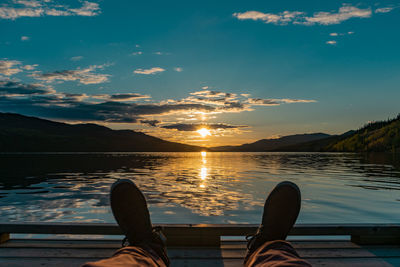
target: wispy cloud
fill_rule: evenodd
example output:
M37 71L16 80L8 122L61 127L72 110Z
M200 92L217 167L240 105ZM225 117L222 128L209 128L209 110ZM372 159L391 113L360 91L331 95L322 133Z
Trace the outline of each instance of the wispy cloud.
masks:
M94 98L101 99L103 99L111 101L118 101L122 102L129 101L134 101L138 100L152 98L148 95L144 95L136 93L117 93L119 94L115 94L107 95L109 94L98 95L94 95Z
M248 101L251 105L266 106L277 106L286 103L286 104L297 103L312 103L316 102L316 100L298 99L290 99L286 98L282 99L269 99L253 98L249 98Z
M284 11L277 14L269 13L265 13L257 11L246 11L248 12L239 13L235 13L232 15L240 20L260 20L266 23L271 23L281 25L285 25L291 22L295 21L300 17L304 15L304 12L296 11Z
M15 60L2 59L1 61L0 59L0 74L7 76L10 76L24 71L25 70L29 70L27 71L34 70L38 65L39 64L27 65L22 65L21 61Z
M131 55L136 56L137 55L141 55L144 53L142 51L139 51L131 53Z
M225 129L235 129L249 127L245 125L233 125L221 123L209 124L195 124L179 123L175 123L177 124L173 124L162 126L161 127L161 128L168 129L174 129L180 131L196 131L200 129L205 128L212 130Z
M386 7L382 8L377 8L375 11L375 13L386 13L390 12L395 8L393 7Z
M165 71L166 70L160 67L152 67L154 68L146 69L140 69L140 68L133 71L133 73L138 74L150 75L153 74L160 73Z
M38 68L38 64L35 64L31 65L25 65L21 67L21 68L25 70L30 70L28 71L36 69L37 66Z
M174 71L178 72L182 72L183 70L183 68L181 67L176 67L175 66Z
M58 81L78 81L83 84L97 84L107 82L109 79L110 75L106 74L94 73L98 69L102 69L107 65L93 65L89 67L82 69L79 68L75 70L65 70L46 73L36 72L30 75L34 78L43 81L49 82Z
M73 56L75 57L71 57L70 60L73 61L79 61L83 59L83 56Z
M53 88L40 84L24 84L19 82L7 80L2 80L4 81L0 81L0 97L3 96L11 96L32 95L45 95L56 92L52 89Z
M27 41L31 38L30 37L26 36L21 36L21 41Z
M337 43L338 42L334 40L333 40L326 41L326 44L331 45L336 45Z
M325 12L327 11L316 12L310 16L305 12L301 11L285 11L277 13L265 13L258 11L248 11L241 13L234 13L233 16L240 20L249 20L262 21L265 23L270 23L278 25L286 25L290 23L294 24L311 25L326 25L339 24L353 18L368 18L372 16L372 11L370 7L366 8L361 8L347 4L343 4L337 11L333 11ZM390 7L377 8L374 13L386 13L394 9Z
M161 121L157 120L140 120L140 123L149 125L150 126L156 127L160 122L161 124Z
M12 60L0 60L0 74L7 75L5 76L10 76L18 73L22 71L19 67L16 67L22 63L20 61Z
M21 17L30 17L53 16L94 16L99 15L101 11L98 3L86 1L84 1L80 7L76 8L70 8L69 6L56 3L52 1L46 0L15 0L0 7L0 19L10 19L14 20Z
M366 8L364 9L349 5L350 4L343 4L343 6L339 8L338 12L319 12L315 13L310 17L305 17L305 21L304 24L309 25L319 24L324 25L339 24L344 21L354 18L367 18L371 17L372 13L371 8Z
M340 36L351 35L355 33L353 31L349 31L347 32L341 33L333 32L329 34L330 36L335 37Z

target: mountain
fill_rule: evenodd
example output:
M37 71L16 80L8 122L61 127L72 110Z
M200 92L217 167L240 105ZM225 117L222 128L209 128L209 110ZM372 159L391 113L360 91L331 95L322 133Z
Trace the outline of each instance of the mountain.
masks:
M0 113L0 152L106 152L141 151L145 152L156 151L162 152L167 151L201 151L205 148L167 141L138 132L130 130L115 130L102 126L94 124L68 124L10 113Z
M381 121L370 123L358 130L348 137L330 144L324 148L328 151L362 152L400 152L400 113L397 118L385 121Z
M387 152L400 153L400 113L395 119L391 119L384 121L372 122L355 131L349 131L341 135L332 136L324 139L307 142L283 147L279 148L279 151L294 151L311 152L315 151L330 152Z
M167 141L138 132L130 130L115 130L95 124L69 124L16 114L0 112L0 152L125 152L152 151L156 152L173 151L193 152L205 150L223 152L227 151L238 152L278 151L297 152L400 152L400 114L394 119L370 123L355 131L349 131L340 135L330 135L322 133L289 135L274 139L263 139L252 143L235 146L223 146L206 149L206 148Z
M273 151L288 152L319 152L328 151L327 147L332 144L336 143L352 135L355 131L351 130L349 131L344 133L340 135L332 135L325 138L309 141L292 145L283 146Z
M245 144L238 146L222 146L210 148L211 151L226 152L230 151L231 152L251 152L274 151L278 151L282 148L297 144L304 143L317 140L325 139L331 137L330 135L322 133L313 133L311 134L300 134L285 136L279 138L273 139L264 139L257 141L253 143Z

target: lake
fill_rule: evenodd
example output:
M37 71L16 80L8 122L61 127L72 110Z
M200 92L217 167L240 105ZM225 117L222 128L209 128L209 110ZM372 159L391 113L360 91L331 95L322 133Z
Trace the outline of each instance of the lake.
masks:
M0 154L0 222L31 222L35 221L58 222L114 222L109 205L109 188L114 181L121 178L133 179L147 197L153 222L158 223L260 223L263 205L268 192L280 181L287 180L297 183L302 191L302 209L297 223L398 223L400 219L400 166L399 155L387 154L373 154L365 155L345 153L219 153L204 152L200 153L110 153Z

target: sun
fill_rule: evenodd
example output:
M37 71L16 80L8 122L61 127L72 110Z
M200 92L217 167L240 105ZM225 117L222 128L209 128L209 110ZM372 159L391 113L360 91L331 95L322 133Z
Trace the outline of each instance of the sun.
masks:
M210 136L211 136L211 132L207 129L206 128L202 128L196 131L203 137Z

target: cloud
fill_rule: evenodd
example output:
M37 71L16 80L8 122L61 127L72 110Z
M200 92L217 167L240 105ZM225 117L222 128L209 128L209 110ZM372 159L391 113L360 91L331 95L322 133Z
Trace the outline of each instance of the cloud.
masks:
M231 125L222 123L212 124L193 124L179 123L175 123L177 124L173 124L162 126L161 127L161 128L170 129L175 129L179 131L196 131L200 129L205 128L213 130L224 129L235 129L249 127L245 125Z
M201 90L203 91L199 91L191 93L190 93L191 95L200 96L208 98L224 97L227 98L236 98L237 95L233 93L227 93L218 91L206 90Z
M15 0L12 2L19 4L30 7L40 7L42 4L41 5L40 1L30 0Z
M266 23L271 23L281 25L286 25L294 20L298 17L304 14L303 12L295 11L292 12L288 11L284 11L280 13L276 14L270 13L264 13L257 11L246 11L248 12L240 13L235 13L232 15L240 20L260 20L265 22Z
M160 73L165 71L165 69L158 67L152 67L154 68L146 69L138 69L134 70L134 72L132 73L139 74L149 75L153 74Z
M120 93L97 95L92 95L56 92L51 86L40 84L28 84L10 80L0 81L0 110L47 118L75 121L87 121L131 123L140 123L155 126L159 126L161 117L206 115L228 113L235 113L252 110L250 106L279 104L286 103L304 103L315 102L314 100L294 99L268 99L246 98L233 93L205 90L192 93L189 97L176 100L170 99L158 102L150 100L148 95L136 93ZM214 124L191 124L191 126L179 126L180 130L205 126L210 129L234 129L246 127L242 125ZM166 129L179 129L176 124L164 125ZM45 75L43 79L52 81L56 78L51 75ZM142 99L148 100L144 102L133 102ZM67 76L76 75L68 72ZM56 72L57 75L65 72Z
M144 53L141 51L137 51L139 52L134 52L130 55L136 56L134 55L141 55Z
M25 65L21 67L22 69L27 70L34 70L38 65L39 64L35 64L31 65Z
M352 31L347 31L349 32L342 33L338 33L334 32L329 34L330 36L335 37L340 36L351 35L355 33Z
M206 90L201 90L203 91L192 92L190 96L184 99L185 101L199 103L215 105L224 106L233 106L238 102L237 98L237 94L231 93L227 93L218 91Z
M275 13L265 13L257 11L248 11L241 13L234 13L233 16L240 20L247 20L262 21L268 24L270 23L278 25L296 24L309 25L326 25L339 24L350 19L355 18L370 18L372 15L372 11L370 7L366 8L361 8L347 4L343 4L336 12L334 11L327 12L323 11L319 12L315 12L312 16L307 16L307 13L300 11L285 11L274 14ZM394 8L388 7L384 8L379 8L375 10L375 13L385 13L389 12Z
M55 92L49 87L47 87L41 84L25 84L18 82L7 80L2 80L4 81L0 81L0 96L2 95L6 95L10 96L11 95L15 96L18 95L22 95L49 94Z
M26 36L21 36L21 41L27 41L31 38L30 37Z
M75 14L79 16L94 16L98 15L100 11L99 4L97 3L92 2L84 1L82 7L75 9L69 9L68 11Z
M175 66L174 71L178 72L182 72L183 70L183 68L181 67L176 67Z
M386 13L390 12L395 8L393 7L386 7L382 8L377 8L375 11L375 13Z
M352 6L348 4L343 4L336 13L334 12L320 12L314 13L312 17L305 17L305 21L304 24L313 25L313 24L330 25L335 24L339 24L344 21L348 20L352 18L370 18L372 13L370 8L362 9Z
M44 0L14 0L12 3L6 4L0 7L0 19L10 19L14 20L21 17L30 17L53 16L94 16L99 15L101 11L98 3L86 1L83 1L82 7L76 8L70 8L69 6L56 3L52 1Z
M140 120L140 123L145 124L147 124L151 126L155 127L161 122L158 120Z
M42 80L47 82L60 81L78 81L83 84L96 84L103 83L108 81L110 75L106 74L101 74L93 72L98 69L102 69L107 65L93 65L85 69L67 70L58 71L47 73L43 73L37 72L32 74L31 76L38 80Z
M318 102L315 100L295 99L286 99L288 98L282 99L269 99L253 98L249 98L248 101L248 103L252 105L265 106L276 106L280 105L284 103L288 104L295 103L311 103Z
M7 75L5 76L10 76L18 73L22 71L19 67L16 67L22 63L19 61L14 60L10 60L4 59L6 60L0 60L0 74Z
M145 95L134 93L120 93L122 94L117 94L105 95L107 94L101 95L96 95L93 97L100 99L104 99L112 101L123 101L121 102L128 101L134 101L142 99L146 99L151 98L149 95Z
M334 40L330 40L325 43L331 45L336 45L337 43L338 42Z
M70 60L73 61L79 61L84 58L82 57L84 56L73 56L75 57L71 57Z
M22 65L22 63L21 62L17 60L13 60L3 59L4 60L0 60L0 74L7 76L10 76L21 72L24 70L29 70L27 71L34 70L38 65L39 64L27 65Z

